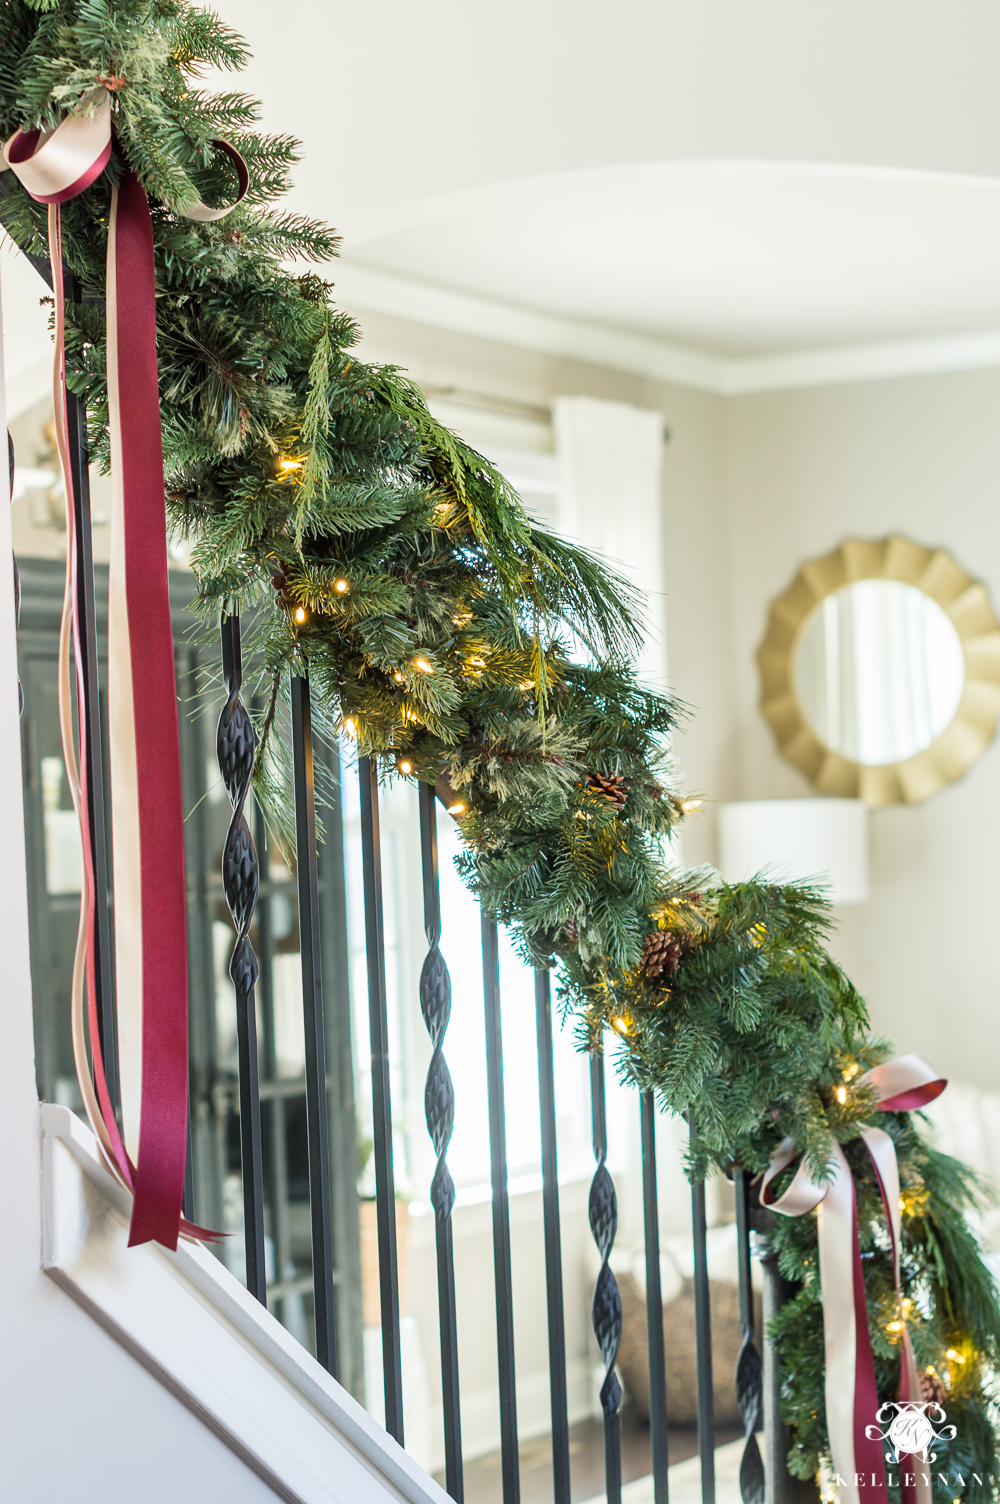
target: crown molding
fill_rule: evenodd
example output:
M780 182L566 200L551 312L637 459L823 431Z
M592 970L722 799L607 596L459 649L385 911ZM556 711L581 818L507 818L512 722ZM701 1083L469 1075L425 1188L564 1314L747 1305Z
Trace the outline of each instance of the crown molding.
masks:
M589 363L661 381L721 395L735 395L1000 367L1000 329L913 339L813 349L765 356L729 358L600 324L532 311L380 272L353 262L342 261L337 268L336 286L339 299L345 308L376 312L557 357Z
M593 364L708 391L723 391L728 363L714 355L599 324L540 313L401 278L342 260L336 268L335 286L339 302L349 311L356 308L385 314L546 354Z
M721 392L731 395L834 384L843 384L911 376L1000 367L1000 330L986 330L965 334L945 335L919 339L824 348L765 357L735 359L727 363Z

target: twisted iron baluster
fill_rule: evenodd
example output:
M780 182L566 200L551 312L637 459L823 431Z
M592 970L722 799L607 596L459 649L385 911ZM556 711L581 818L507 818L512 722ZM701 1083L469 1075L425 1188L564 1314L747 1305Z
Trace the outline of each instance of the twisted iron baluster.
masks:
M648 1362L650 1393L649 1420L654 1504L668 1504L669 1486L668 1473L669 1461L664 1324L661 1277L656 1156L656 1105L652 1089L640 1094L640 1126L643 1194Z
M745 1444L739 1475L742 1504L764 1504L765 1492L764 1469L755 1434L759 1426L763 1408L763 1367L755 1342L755 1319L750 1257L750 1225L749 1184L746 1172L738 1167L734 1173L734 1185L737 1225L739 1267L739 1299L742 1342L735 1373L737 1401L744 1424Z
M607 1147L603 1055L595 1054L591 1058L593 1145L597 1165L589 1195L589 1218L592 1233L602 1260L596 1283L592 1306L592 1325L606 1370L599 1396L604 1414L606 1483L608 1504L619 1504L621 1493L621 1473L619 1419L622 1391L615 1369L622 1333L622 1306L617 1282L610 1268L609 1260L617 1228L617 1204L614 1184L606 1167Z
M455 1198L454 1184L445 1160L454 1125L454 1088L442 1050L451 1010L451 983L448 968L440 951L441 925L435 790L427 784L419 785L419 797L425 932L429 948L420 973L419 992L422 1016L433 1047L427 1074L424 1103L427 1128L438 1159L429 1194L435 1211L447 1492L457 1501L463 1500L463 1487L454 1264L451 1217Z
M445 1159L454 1124L454 1092L452 1080L443 1052L443 1042L451 1012L451 985L449 971L439 948L440 922L426 924L429 948L420 973L419 992L423 1020L432 1044L432 1054L426 1078L424 1106L427 1126L437 1157L437 1164L431 1185L431 1200L438 1218L445 1219L451 1215L455 1194L454 1185Z
M222 617L221 631L223 676L228 697L218 723L217 748L219 766L234 810L223 850L222 873L224 891L237 933L229 969L236 993L239 1064L240 1125L246 1255L247 1289L266 1305L266 1283L263 1223L262 1155L254 989L260 969L248 936L258 894L258 859L244 811L253 773L256 739L251 719L239 698L242 676L239 619L236 613Z
M454 1186L446 1162L447 1148L452 1134L454 1118L454 1092L449 1070L442 1051L443 1040L451 1010L451 988L448 970L435 938L423 964L420 979L421 1011L433 1048L425 1086L425 1117L437 1158L437 1165L431 1185L431 1200L438 1218L449 1218L454 1204Z

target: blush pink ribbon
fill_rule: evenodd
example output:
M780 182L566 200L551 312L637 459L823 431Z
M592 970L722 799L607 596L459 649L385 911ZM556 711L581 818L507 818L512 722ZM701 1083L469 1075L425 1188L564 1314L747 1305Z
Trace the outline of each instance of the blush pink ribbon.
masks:
M88 1118L115 1174L133 1194L130 1245L153 1240L174 1249L179 1237L214 1237L182 1218L188 1115L186 886L175 664L168 588L166 523L156 344L154 247L148 202L139 178L128 168L112 192L106 271L107 363L113 504L109 600L109 723L115 912L115 951L124 1134L120 1134L111 1102L98 1031L94 960L95 889L85 754L76 759L70 661L76 672L79 746L86 752L87 721L83 711L83 651L77 614L76 497L68 453L60 205L87 189L107 166L112 152L111 99L106 93L87 114L67 116L53 132L18 132L4 145L3 159L35 200L46 204L56 317L54 391L57 443L67 500L67 568L60 641L59 698L64 761L81 832L85 876L71 992L74 1056ZM202 222L220 219L236 205L212 209L193 196L181 212ZM250 184L244 161L229 143L218 144L237 166L240 202Z
M881 1441L866 1434L879 1408L869 1329L853 1177L841 1145L831 1138L832 1179L823 1185L812 1180L801 1165L784 1194L775 1199L769 1189L775 1178L801 1156L793 1140L783 1140L762 1180L761 1203L782 1215L797 1217L816 1210L824 1326L826 1416L832 1457L841 1504L860 1504L860 1489L886 1488L885 1461ZM900 1187L893 1139L879 1128L862 1129L860 1136L875 1168L892 1246L901 1352L900 1400L920 1400L919 1379L900 1290ZM910 1054L896 1057L857 1078L856 1086L874 1087L882 1111L910 1111L924 1106L943 1092L947 1083L922 1056ZM904 1504L930 1504L931 1488L919 1466L900 1477Z

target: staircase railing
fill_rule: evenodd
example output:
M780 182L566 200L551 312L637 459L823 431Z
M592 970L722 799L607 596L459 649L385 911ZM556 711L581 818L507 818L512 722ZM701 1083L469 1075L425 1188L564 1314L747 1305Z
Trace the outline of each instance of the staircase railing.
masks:
M331 1155L327 1073L328 1022L324 1006L312 717L308 677L298 675L290 683L297 887L302 983L312 1276L317 1360L334 1376L338 1375L337 1304L333 1183L357 1174L348 1154ZM237 934L230 965L237 1001L240 1152L247 1287L266 1304L265 1158L256 1016L257 962L249 936L260 883L248 794L255 735L242 695L240 620L227 614L221 622L222 675L227 689L217 739L220 768L233 810L223 860L223 886ZM446 1159L454 1122L454 1091L446 1059L452 987L442 951L435 792L422 784L418 789L424 921L428 947L419 983L419 1002L432 1049L425 1087L425 1116L436 1159L430 1193L435 1221L446 1488L457 1502L463 1499L463 1462L453 1220L456 1194ZM379 1293L386 1430L405 1444L386 968L377 769L371 760L360 758L359 786L378 1241ZM778 1414L780 1379L766 1335L755 1326L750 1250L756 1224L766 1279L765 1314L774 1312L784 1292L747 1176L738 1167L734 1173L742 1345L734 1383L746 1433L739 1483L745 1504L789 1504L801 1490L784 1469L785 1438ZM497 927L482 915L482 952L503 1504L520 1504L516 1367ZM535 999L554 1504L571 1502L571 1468L550 983L548 972L535 974ZM615 1367L622 1336L622 1302L611 1262L619 1209L607 1161L604 1060L591 1058L590 1086L595 1164L588 1211L599 1263L592 1308L593 1329L605 1372L600 1391L608 1504L621 1504L621 1387ZM653 1096L646 1091L639 1102L650 1409L650 1467L656 1504L668 1501L670 1397L667 1392ZM715 1504L712 1344L705 1186L691 1190L697 1361L697 1418L703 1504ZM92 747L101 747L94 576L90 546L85 414L80 399L70 396L69 417L75 481L81 501L80 599ZM89 770L94 847L98 863L98 1009L110 1082L114 1082L115 1009L110 953L103 773L99 763ZM188 1171L187 1211L194 1212L196 1170ZM755 1438L764 1420L766 1468ZM69 297L79 299L81 290L67 274ZM268 1099L278 1090L270 1078L263 1083Z

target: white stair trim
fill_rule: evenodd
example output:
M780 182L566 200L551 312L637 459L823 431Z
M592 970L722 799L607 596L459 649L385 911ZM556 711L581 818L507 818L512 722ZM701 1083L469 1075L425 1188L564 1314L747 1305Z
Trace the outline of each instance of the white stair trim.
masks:
M41 1105L43 1218L42 1261L44 1270L274 1488L279 1497L297 1504L361 1504L368 1500L407 1504L451 1504L445 1492L282 1327L202 1245L182 1243L174 1254L154 1244L127 1248L129 1197L104 1167L91 1131L67 1107Z

